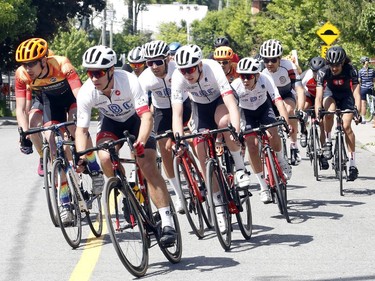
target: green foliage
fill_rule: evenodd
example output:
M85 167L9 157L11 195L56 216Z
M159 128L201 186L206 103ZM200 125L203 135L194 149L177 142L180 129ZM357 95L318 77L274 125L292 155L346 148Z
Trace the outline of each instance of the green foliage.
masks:
M183 45L187 44L187 35L186 22L182 21L180 26L173 22L169 23L164 23L159 26L159 32L156 36L156 39L161 40L162 40L168 43L175 42L179 42Z

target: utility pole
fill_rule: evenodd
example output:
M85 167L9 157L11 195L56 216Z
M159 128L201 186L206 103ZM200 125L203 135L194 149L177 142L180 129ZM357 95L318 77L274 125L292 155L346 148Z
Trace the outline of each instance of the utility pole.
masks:
M106 45L106 6L103 11L102 29L102 37L101 39L102 43L100 44L105 45Z

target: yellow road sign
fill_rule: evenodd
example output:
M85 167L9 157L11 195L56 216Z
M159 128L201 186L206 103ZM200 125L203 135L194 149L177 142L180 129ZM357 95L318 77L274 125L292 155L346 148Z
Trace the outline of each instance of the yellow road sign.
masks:
M328 21L317 31L317 34L327 45L331 45L339 36L340 32L335 26Z
M326 57L327 50L332 46L327 45L323 45L322 47L321 45L321 57L325 59Z

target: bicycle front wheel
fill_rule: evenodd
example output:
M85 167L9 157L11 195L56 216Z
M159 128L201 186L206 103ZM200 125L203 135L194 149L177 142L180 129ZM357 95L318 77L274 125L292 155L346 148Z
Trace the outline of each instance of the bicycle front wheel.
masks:
M314 175L317 181L319 181L319 171L318 166L319 168L319 154L318 156L319 142L320 142L317 130L316 125L312 124L312 128L313 138L312 143L313 141L313 163Z
M134 197L128 196L124 192L124 188L121 182L118 178L112 177L108 181L104 190L104 203L105 217L108 230L112 243L119 258L127 270L133 275L137 277L145 276L148 266L148 247L147 238L142 219L137 209Z
M274 182L273 192L276 192L277 204L280 212L285 218L287 222L290 222L290 220L287 207L287 192L285 183L283 183L279 175L275 162L277 159L276 157L274 158L272 153L270 149L267 149L267 156L269 163L270 171L267 172L271 173L269 175L274 180L269 179L271 183L272 182ZM279 172L282 173L282 171Z
M71 187L72 181L67 178L70 176L66 171L66 168L62 160L58 159L54 161L52 168L52 186L53 194L52 198L55 198L54 202L54 208L59 211L59 215L57 217L58 223L60 227L64 237L68 244L74 249L78 247L80 243L82 234L81 212L80 211L77 197L72 186ZM69 193L70 203L68 204L64 203L63 205L60 199L62 194L67 192ZM62 191L62 186L65 186L66 184L68 188Z
M186 169L184 165L179 157L174 157L174 172L176 176L178 183L178 187L180 188L183 195L183 202L186 216L191 227L195 235L199 238L204 238L204 227L202 213L202 204L199 200L194 194L196 192L200 192L199 190L195 190L193 184L196 184L196 189L197 189L198 185L197 181L194 183L190 182L189 177L194 181L196 180L193 177L192 173L188 175L188 171Z
M336 140L337 142L336 148L337 146L337 150L335 153L337 158L336 161L337 166L336 169L336 175L339 181L339 185L340 195L342 196L344 195L343 188L343 170L344 166L343 164L344 154L343 149L344 151L343 144L343 136L339 134Z
M229 211L228 205L226 201L225 184L223 180L220 168L215 161L211 159L207 163L206 173L208 197L210 206L211 217L213 221L215 226L215 230L219 241L224 250L227 251L230 249L231 243L231 215Z
M46 197L47 205L49 212L50 217L52 222L54 226L58 227L59 225L57 217L59 215L57 211L54 207L53 201L57 200L55 199L57 198L53 198L53 194L55 194L52 189L53 186L51 180L52 182L51 172L52 174L52 165L50 153L50 149L48 145L44 145L43 150L43 159L44 181L44 186Z
M240 205L242 210L236 214L237 221L240 229L243 236L246 240L250 239L252 235L253 224L252 223L252 215L250 199L251 194L247 187L243 188L236 187L236 200L239 204Z
M86 203L88 210L84 213L86 213L86 217L90 228L92 232L96 237L100 237L102 233L103 227L103 218L101 202L102 195L96 195L89 192L92 190L92 180L90 176L86 174L81 174L81 182L85 195L90 198L85 198Z

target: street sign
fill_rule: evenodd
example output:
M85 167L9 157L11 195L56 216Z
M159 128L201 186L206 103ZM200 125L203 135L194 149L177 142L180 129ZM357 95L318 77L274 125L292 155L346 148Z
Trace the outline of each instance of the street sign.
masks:
M321 45L321 57L325 59L326 57L327 50L332 46L327 45L323 45L322 47Z
M339 36L340 32L335 26L328 21L317 31L317 34L327 45L331 45Z

